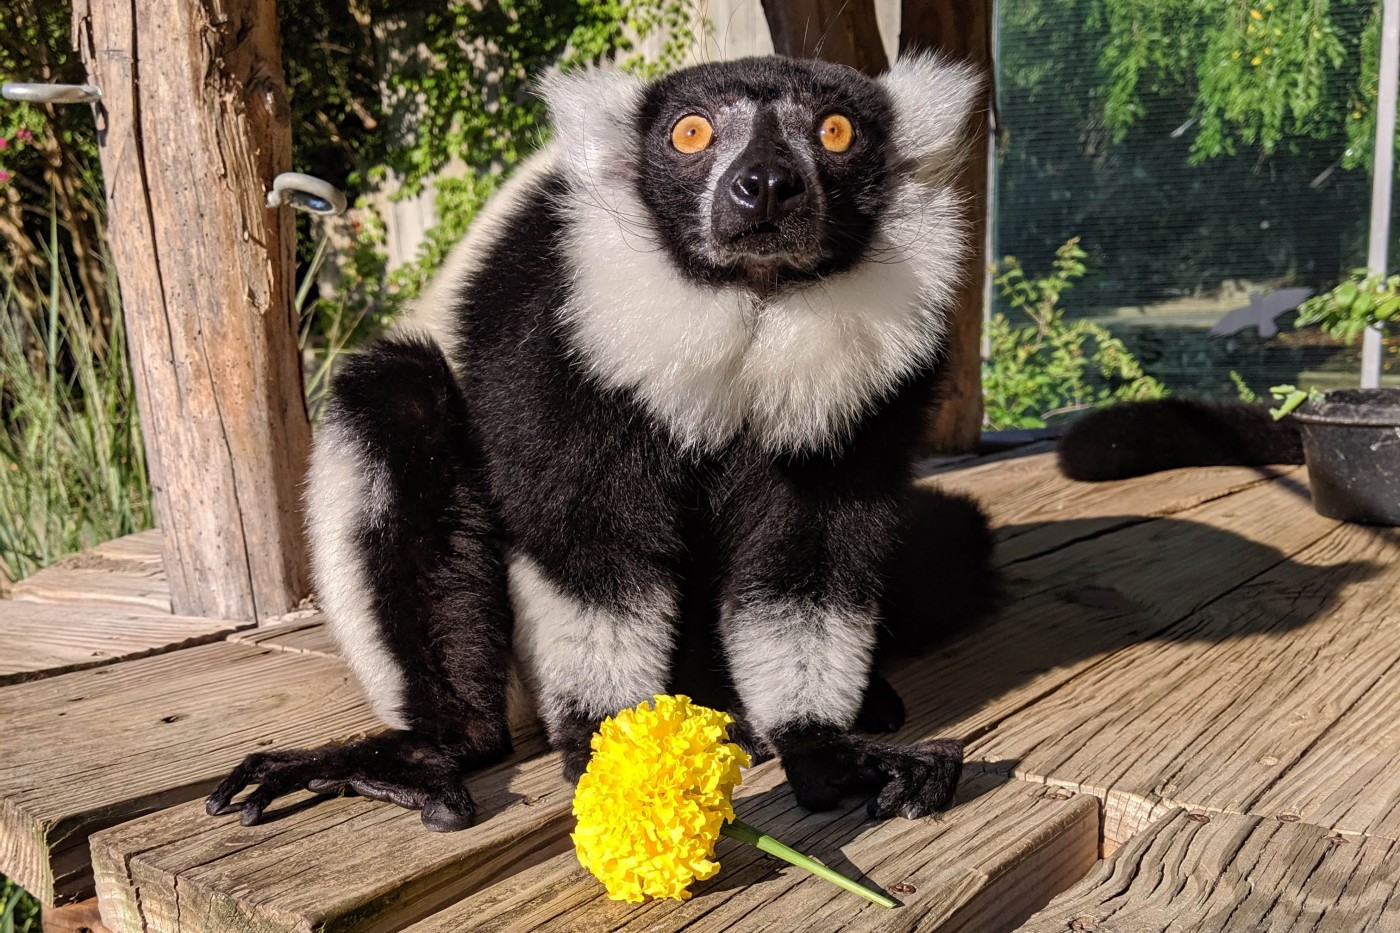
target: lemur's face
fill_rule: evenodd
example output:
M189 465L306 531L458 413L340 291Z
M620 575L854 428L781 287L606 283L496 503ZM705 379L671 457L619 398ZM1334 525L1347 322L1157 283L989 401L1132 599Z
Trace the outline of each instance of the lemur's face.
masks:
M744 284L765 293L779 284L839 272L862 259L889 196L891 102L883 86L852 69L822 62L769 58L694 67L673 74L648 87L635 117L642 148L635 185L665 244L685 273L708 282Z

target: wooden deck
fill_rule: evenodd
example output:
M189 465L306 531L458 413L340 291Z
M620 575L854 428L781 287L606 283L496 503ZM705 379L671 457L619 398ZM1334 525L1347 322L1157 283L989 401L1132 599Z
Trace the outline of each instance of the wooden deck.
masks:
M933 820L868 822L859 799L833 814L809 815L796 808L773 763L750 770L737 796L739 814L819 858L894 894L904 906L883 911L726 839L721 844L722 872L685 903L610 903L568 850L570 793L532 723L517 723L517 758L474 777L472 787L487 816L477 827L447 836L423 832L415 814L357 799L290 798L263 827L206 817L198 799L247 751L347 737L374 726L317 617L255 629L164 614L131 594L160 592L159 562L137 560L141 542L109 545L110 599L91 560L69 563L71 589L35 578L15 586L30 601L0 604L0 807L0 869L53 905L96 897L113 933L525 930L811 930L1400 931L1400 533L1337 523L1314 514L1300 469L1205 468L1094 486L1063 480L1044 447L946 467L927 481L975 495L994 515L1009 595L996 617L930 658L892 672L912 715L897 741L951 734L968 742L969 767L956 806Z

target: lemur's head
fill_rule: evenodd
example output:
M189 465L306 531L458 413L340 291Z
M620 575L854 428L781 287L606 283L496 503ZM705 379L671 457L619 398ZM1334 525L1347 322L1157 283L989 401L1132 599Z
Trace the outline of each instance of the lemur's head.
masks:
M765 295L782 286L841 272L870 257L887 213L908 210L906 184L916 178L946 180L959 157L963 125L974 104L978 83L966 69L923 56L903 61L878 80L847 67L823 62L770 57L702 65L678 71L650 85L596 72L554 79L546 88L563 157L619 222L668 251L684 275L714 285L741 285Z

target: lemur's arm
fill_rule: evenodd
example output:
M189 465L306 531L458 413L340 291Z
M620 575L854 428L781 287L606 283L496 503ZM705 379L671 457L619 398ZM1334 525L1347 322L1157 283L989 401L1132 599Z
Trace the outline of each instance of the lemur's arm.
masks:
M862 785L881 791L871 805L872 815L924 816L949 804L961 771L961 744L944 740L899 749L850 735L870 682L880 620L879 600L900 521L902 478L897 467L877 462L855 466L815 455L795 463L756 459L738 465L729 485L731 549L724 590L722 626L731 672L742 702L746 723L765 737L779 753L799 804L818 810L834 807L846 791Z

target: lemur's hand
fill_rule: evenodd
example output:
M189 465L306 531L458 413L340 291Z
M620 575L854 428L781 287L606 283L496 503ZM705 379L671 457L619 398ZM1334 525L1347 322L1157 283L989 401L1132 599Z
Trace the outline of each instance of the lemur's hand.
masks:
M465 769L479 763L473 756L455 756L414 733L392 731L358 740L307 749L284 750L249 755L223 780L206 801L206 811L214 816L237 812L246 827L263 821L265 808L282 795L302 789L321 794L359 795L420 811L424 827L436 832L456 831L473 824L477 809L463 782ZM259 785L240 802L233 803L234 797L250 784Z
M892 746L828 729L791 730L772 739L782 755L785 771L799 805L817 811L834 809L847 793L861 790L877 792L867 807L872 818L883 819L897 814L910 819L922 818L947 807L954 796L963 765L962 743L952 739L931 739L906 747Z

